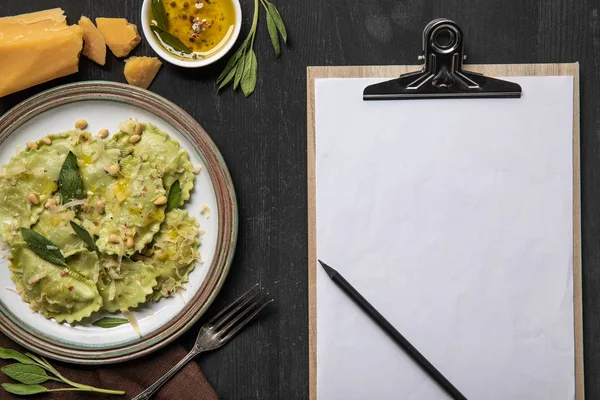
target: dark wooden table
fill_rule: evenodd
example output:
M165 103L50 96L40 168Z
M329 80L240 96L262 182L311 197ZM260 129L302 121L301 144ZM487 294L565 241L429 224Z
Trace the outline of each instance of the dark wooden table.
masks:
M584 331L586 394L588 399L600 399L600 179L599 175L600 129L600 38L599 3L594 1L514 0L475 2L456 1L358 0L302 1L274 0L287 24L291 39L280 60L275 60L263 18L260 24L255 50L259 61L259 78L256 93L247 99L229 90L217 95L214 81L223 66L189 71L166 64L150 89L177 103L201 123L219 147L230 169L239 199L240 227L239 244L230 275L216 305L224 304L256 282L268 287L278 301L271 312L220 351L201 357L199 361L208 378L223 399L304 399L308 397L306 128L306 65L417 64L422 28L432 19L443 16L457 21L464 30L469 63L550 63L579 61L581 69L581 126ZM5 0L0 3L0 17L54 7L63 7L72 24L83 14L89 17L124 17L139 24L141 0ZM124 82L122 62L110 55L103 69L82 57L80 73L0 99L0 115L31 95L53 86L75 81L98 79ZM248 29L253 7L252 0L241 0L245 21L241 38ZM134 51L133 55L154 55L145 41ZM188 347L193 339L189 333L183 340Z

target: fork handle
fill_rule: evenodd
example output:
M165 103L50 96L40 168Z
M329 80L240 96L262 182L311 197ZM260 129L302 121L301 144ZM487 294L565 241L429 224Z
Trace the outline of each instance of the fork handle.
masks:
M194 349L189 353L177 364L173 367L160 378L153 384L134 398L131 400L146 400L150 399L153 394L157 391L174 375L196 356L201 352L195 349Z

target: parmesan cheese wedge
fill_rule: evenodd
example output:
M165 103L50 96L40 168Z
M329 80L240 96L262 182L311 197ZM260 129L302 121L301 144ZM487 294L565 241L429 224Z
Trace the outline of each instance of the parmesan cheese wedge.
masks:
M78 72L79 56L81 52L83 43L83 31L78 25L68 26L65 18L61 9L53 9L44 11L10 17L0 18L0 78L0 97L56 78Z
M124 18L96 18L96 25L103 37L107 45L114 55L120 58L125 57L140 43L141 39L136 25L130 23Z
M89 18L82 16L77 24L83 29L83 38L84 42L83 55L98 64L104 67L106 60L106 44L104 38L100 32Z
M131 57L125 61L124 74L126 79L129 84L146 89L148 88L156 76L162 65L161 61L155 57Z
M44 31L53 28L57 28L66 27L67 25L63 10L59 8L52 9L14 16L4 17L0 18L0 41L5 40L10 36L25 35L32 34L36 32Z

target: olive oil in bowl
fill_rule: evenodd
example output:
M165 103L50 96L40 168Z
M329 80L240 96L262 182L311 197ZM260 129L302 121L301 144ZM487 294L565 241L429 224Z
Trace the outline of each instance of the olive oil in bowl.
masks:
M235 41L234 32L239 32L238 18L234 0L150 0L152 4L149 11L149 26L153 34L164 50L183 61L196 61L206 59L215 55L225 48L231 41Z

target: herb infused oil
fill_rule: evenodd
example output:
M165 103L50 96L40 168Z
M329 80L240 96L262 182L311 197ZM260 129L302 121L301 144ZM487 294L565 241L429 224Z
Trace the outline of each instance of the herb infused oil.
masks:
M156 25L156 20L165 19L167 29L163 30L167 33L156 32L159 40L165 49L182 58L189 59L195 59L207 57L219 51L231 38L234 30L236 19L236 12L232 0L155 0L152 2L160 2L164 11L164 17L150 16L151 25ZM153 6L153 15L157 9Z

